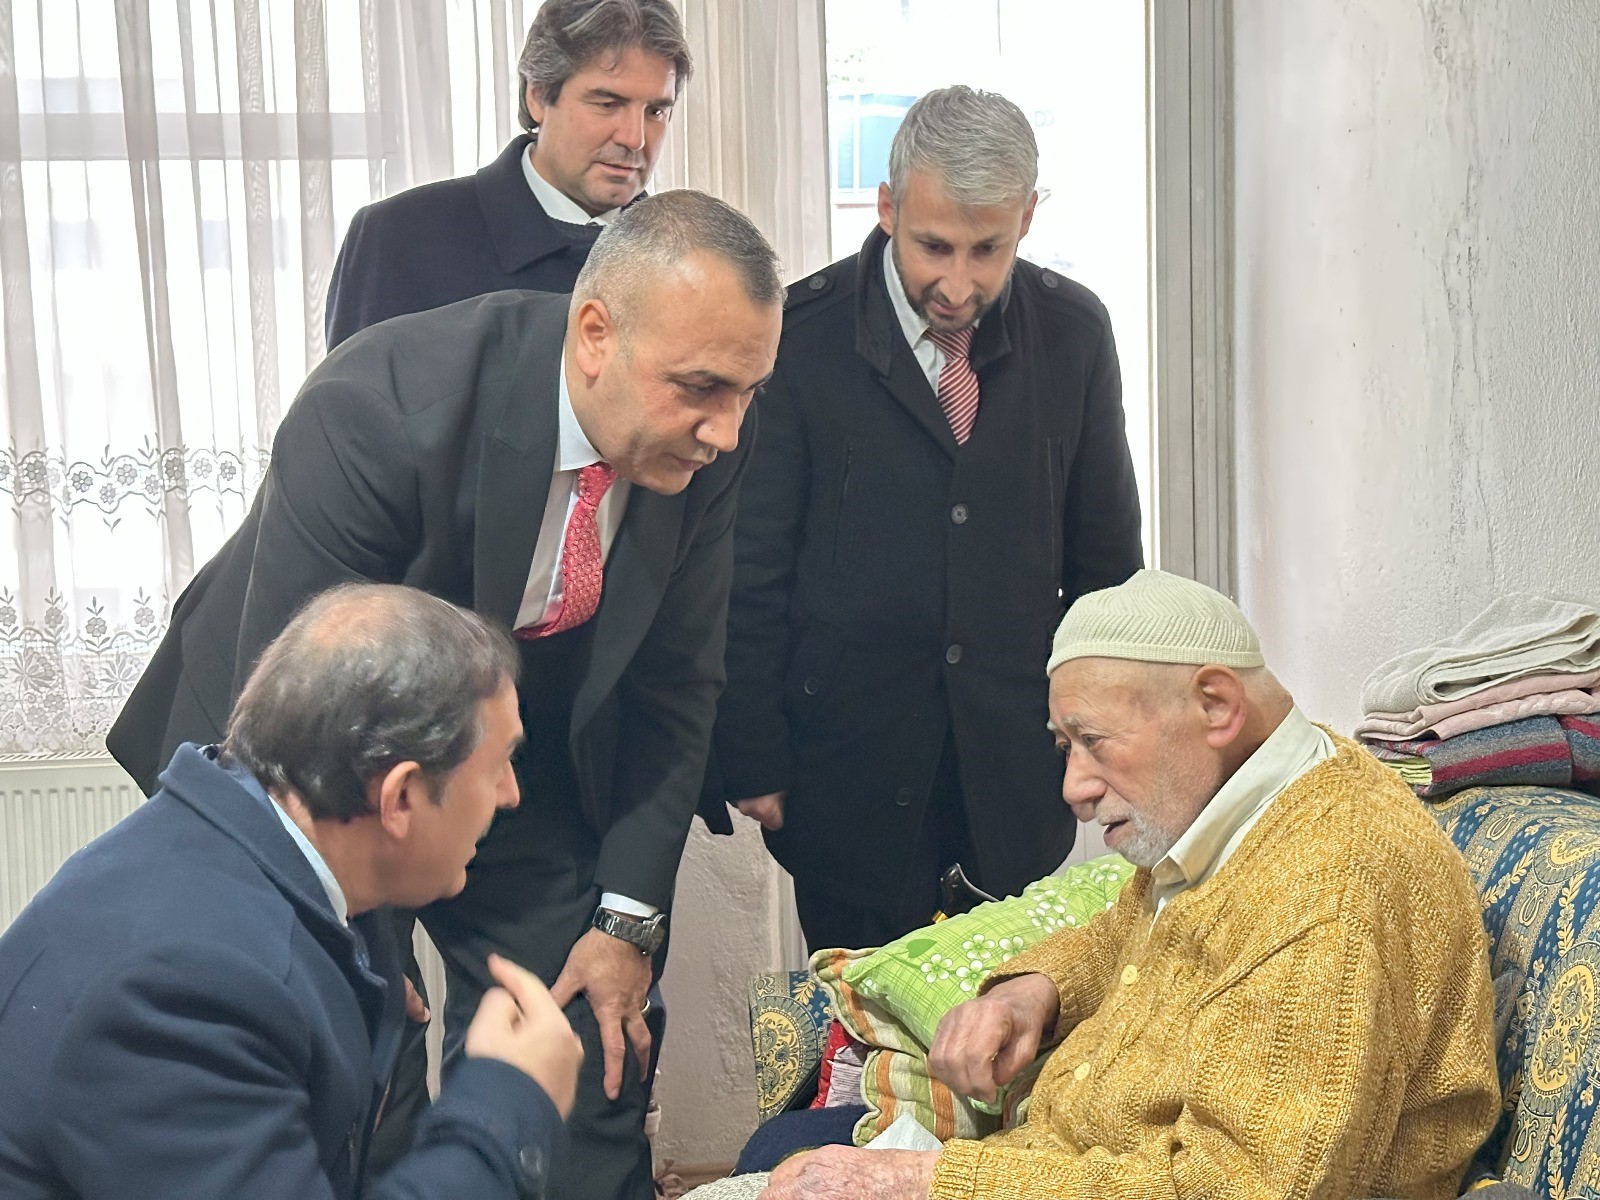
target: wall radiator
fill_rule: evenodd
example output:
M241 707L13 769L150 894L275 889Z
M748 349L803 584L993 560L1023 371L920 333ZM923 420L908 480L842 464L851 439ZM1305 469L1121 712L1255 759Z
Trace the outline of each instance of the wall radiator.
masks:
M68 856L133 811L144 798L123 770L109 757L0 760L0 929L8 925Z

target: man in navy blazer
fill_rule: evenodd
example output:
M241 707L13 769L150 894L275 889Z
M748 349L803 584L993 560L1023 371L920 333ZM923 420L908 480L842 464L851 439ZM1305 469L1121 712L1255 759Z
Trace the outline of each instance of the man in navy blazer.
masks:
M348 1197L541 1196L583 1055L575 1034L536 977L502 959L490 965L501 987L486 994L466 1038L466 1061L451 1075L412 1152L370 1187L364 1160L407 1008L392 926L380 904L416 904L460 891L476 844L496 811L519 803L511 756L521 737L515 688L519 657L510 637L481 618L413 588L353 584L315 599L267 649L235 706L221 746L180 746L150 802L72 858L0 939L0 1193L12 1200L76 1197L279 1197L296 1200Z
M400 314L421 311L497 290L514 288L569 293L599 230L642 193L659 154L674 105L693 69L679 15L670 0L546 0L530 28L520 60L519 120L524 130L495 161L473 175L417 186L366 206L353 218L336 261L327 297L326 332L330 349L364 327Z

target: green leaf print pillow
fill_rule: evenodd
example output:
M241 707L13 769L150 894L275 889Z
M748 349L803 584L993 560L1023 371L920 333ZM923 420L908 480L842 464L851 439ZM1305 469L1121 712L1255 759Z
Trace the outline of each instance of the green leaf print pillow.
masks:
M843 980L893 1015L924 1049L930 1045L940 1019L954 1006L976 996L979 983L1000 965L1057 930L1084 924L1111 905L1135 868L1118 855L1107 855L1069 868L1027 886L1019 896L983 904L966 913L910 933L844 968Z

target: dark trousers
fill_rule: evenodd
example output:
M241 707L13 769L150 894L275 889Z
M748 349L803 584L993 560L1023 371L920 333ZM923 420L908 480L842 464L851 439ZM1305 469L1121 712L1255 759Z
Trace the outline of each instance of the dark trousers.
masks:
M898 888L885 888L881 899L869 905L856 904L797 872L794 877L797 914L810 952L828 948L856 949L881 946L931 922L940 905L940 877L946 868L959 862L977 885L984 884L975 874L975 863L953 737L947 734L923 821L911 845L883 847L884 864L904 863Z
M599 896L590 892L539 905L539 921L528 921L521 910L534 884L527 863L502 863L472 870L468 893L422 910L420 918L444 960L447 995L434 1006L435 1019L444 1019L443 1077L446 1084L482 995L492 984L485 965L488 953L496 952L529 969L548 985L554 982L573 942L587 928ZM613 1102L603 1091L604 1056L597 1023L585 997L577 996L564 1011L585 1047L574 1107L568 1121L569 1147L550 1173L546 1195L577 1200L650 1200L654 1195L650 1148L642 1130L656 1059L664 1036L666 1015L659 988L653 985L647 1022L652 1038L650 1072L641 1082L631 1052L625 1065L621 1095ZM382 1120L368 1156L374 1175L410 1149L415 1126L428 1104L423 1026L413 1026L402 1048ZM409 952L411 915L404 914L404 948ZM665 952L664 946L654 966L657 980ZM418 984L414 958L407 970Z

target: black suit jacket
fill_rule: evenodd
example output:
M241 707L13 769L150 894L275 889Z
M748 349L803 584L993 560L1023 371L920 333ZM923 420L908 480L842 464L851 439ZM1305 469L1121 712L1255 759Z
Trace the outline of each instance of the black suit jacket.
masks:
M524 589L555 462L559 365L569 297L502 291L383 323L349 340L312 372L278 430L271 467L246 521L179 598L167 633L107 738L108 749L146 790L176 743L219 739L232 704L260 652L306 599L342 581L370 580L414 585L511 627ZM665 497L635 486L610 553L587 660L572 705L569 738L583 819L598 843L593 884L666 909L701 781L722 669L736 495L755 421L746 419L739 449L698 472L683 493Z
M471 175L413 187L360 209L352 220L334 265L324 317L330 350L362 328L397 315L427 310L496 290L517 289L570 293L593 241L574 240L546 214L529 187L520 164L532 138L520 134L495 161Z
M155 798L71 859L0 938L0 1193L10 1200L144 1196L333 1200L337 1197L513 1197L532 1193L565 1137L559 1112L533 1080L503 1063L467 1059L452 1075L417 1138L418 1149L363 1192L365 1148L404 1023L400 969L392 924L380 910L353 919L370 952L370 971L358 965L355 939L335 915L311 867L267 806L195 746L180 748Z
M860 252L791 287L775 376L761 402L763 435L743 486L729 627L728 684L720 705L710 789L730 800L787 789L786 824L767 842L788 870L863 904L882 894L895 857L923 820L947 730L953 730L978 863L963 865L987 891L1010 893L1057 866L1072 845L1075 823L1061 796L1062 764L1047 730L1047 652L1064 607L1083 592L1120 583L1142 564L1139 503L1124 427L1118 366L1108 316L1092 292L1019 259L1004 298L979 327L971 349L982 399L972 435L960 449L894 314L881 271L885 235L876 229Z

